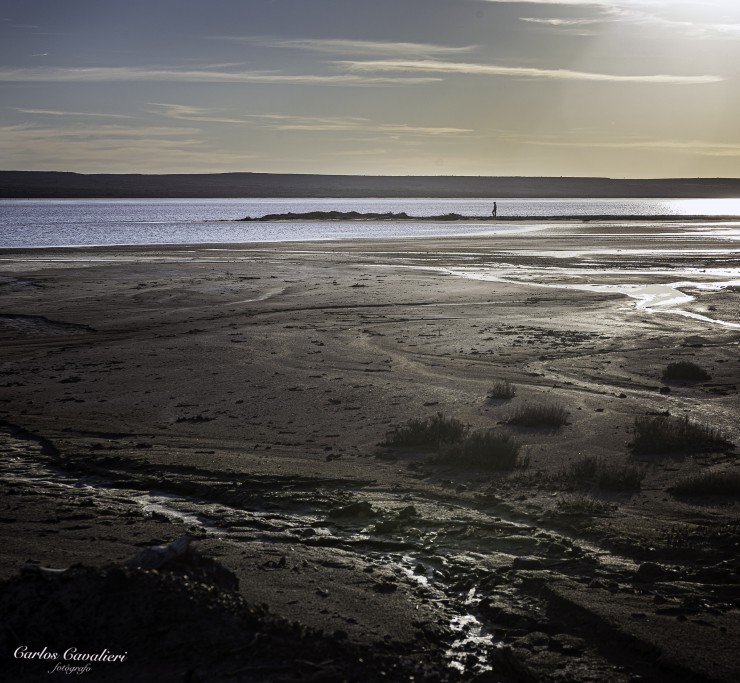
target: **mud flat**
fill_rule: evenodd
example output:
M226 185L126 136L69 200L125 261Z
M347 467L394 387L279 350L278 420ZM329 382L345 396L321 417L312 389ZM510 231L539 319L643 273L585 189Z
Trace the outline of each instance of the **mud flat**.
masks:
M0 670L11 680L49 680L47 663L13 658L16 648L127 652L126 662L91 663L97 680L218 680L709 681L740 679L740 598L737 430L740 328L737 243L726 227L612 224L559 226L488 237L200 247L5 250L0 255L0 449L1 601L6 624L0 644ZM520 446L517 466L502 471L428 445L393 445L395 427L441 414L476 430L510 435ZM175 571L125 565L138 551L185 536L194 540L194 565ZM544 404L563 417L559 424L516 424L511 418ZM667 366L691 362L707 372L702 380L663 379ZM703 437L665 444L689 422L704 425ZM637 424L670 429L641 448ZM95 620L78 603L87 594L98 606ZM159 595L157 620L146 609L148 595ZM121 594L137 596L123 617ZM80 564L59 576L35 565L61 569Z

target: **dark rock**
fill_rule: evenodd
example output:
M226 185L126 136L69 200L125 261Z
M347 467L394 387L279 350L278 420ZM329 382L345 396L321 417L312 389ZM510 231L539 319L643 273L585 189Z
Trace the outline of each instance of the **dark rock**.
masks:
M564 654L573 655L581 653L586 647L586 643L583 639L567 634L559 634L554 636L550 640L550 647L560 651Z
M374 510L369 502L365 501L359 501L331 510L328 516L331 518L362 518L375 517L378 513Z
M398 530L401 526L401 520L397 519L389 519L378 522L375 526L375 533L390 533Z
M539 570L545 569L542 563L538 558L529 556L521 556L515 558L512 565L512 569Z
M641 564L633 576L633 581L643 583L649 583L657 581L663 581L675 578L675 572L656 563L650 562L646 562Z
M495 672L502 674L519 683L537 683L540 679L521 661L517 658L509 647L504 646L495 648L491 651L490 662Z
M740 583L740 577L734 572L727 568L716 566L703 568L696 571L691 578L699 583L712 584L736 584Z
M531 649L548 645L550 641L550 637L546 633L539 631L535 631L526 635L516 639L515 644L516 647L523 647L527 649Z
M413 505L411 505L404 508L398 512L399 519L407 519L417 517L418 513L416 509Z

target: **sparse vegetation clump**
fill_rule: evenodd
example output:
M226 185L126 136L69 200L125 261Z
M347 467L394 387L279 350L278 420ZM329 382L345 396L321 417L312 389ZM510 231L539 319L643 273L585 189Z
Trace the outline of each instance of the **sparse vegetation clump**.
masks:
M585 456L574 462L564 471L562 476L566 479L572 480L578 483L587 483L592 481L596 476L599 465L599 459L594 456Z
M681 479L674 485L668 489L672 494L691 496L723 496L736 498L740 497L740 471L718 471L714 470L689 475Z
M499 471L511 470L518 466L523 466L526 462L520 458L521 444L509 434L497 432L490 430L482 430L473 432L460 441L444 447L439 456L440 462L477 468Z
M645 469L638 466L633 463L625 463L623 464L605 465L599 470L596 481L597 487L603 490L612 491L630 491L639 490L646 475Z
M679 361L681 362L671 363L663 370L662 381L702 381L710 379L710 375L701 366L689 361Z
M492 386L487 395L487 400L509 400L515 397L516 393L516 386L507 381L501 380L495 382Z
M557 506L560 511L567 514L579 514L598 515L605 514L612 511L617 507L614 504L599 500L587 495L577 495L573 496L567 496L558 500Z
M516 409L508 421L511 424L528 427L541 427L558 428L568 423L568 411L562 406L558 404L544 403L536 403L534 404L523 404Z
M585 456L570 465L571 466L560 475L566 480L575 482L579 487L592 487L603 490L612 491L630 491L639 490L646 473L644 469L633 463L608 463L594 456Z
M445 417L441 412L432 417L424 419L412 419L388 432L386 436L385 445L394 446L427 446L436 447L442 444L454 443L461 440L467 432L467 427L458 419Z
M684 523L673 526L664 533L665 538L664 542L666 548L684 553L690 552L698 554L710 548L715 549L719 546L729 548L733 554L740 543L740 523L737 519L722 523L698 524Z
M656 416L640 416L635 419L633 449L637 453L653 453L722 451L729 448L733 445L722 430L706 423L698 422L685 417L675 417L664 415Z

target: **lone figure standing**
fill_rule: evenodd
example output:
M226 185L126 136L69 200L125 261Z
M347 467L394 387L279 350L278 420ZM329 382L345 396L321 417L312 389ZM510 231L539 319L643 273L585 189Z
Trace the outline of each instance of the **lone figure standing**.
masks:
M495 217L497 216L497 204L495 201L493 205L492 216Z

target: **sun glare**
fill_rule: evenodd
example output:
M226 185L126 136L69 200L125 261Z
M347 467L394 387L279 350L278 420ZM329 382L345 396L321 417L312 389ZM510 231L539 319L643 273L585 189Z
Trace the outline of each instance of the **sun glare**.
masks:
M740 198L721 198L717 199L697 199L675 200L674 205L678 213L682 215L723 216L736 216L740 217Z

